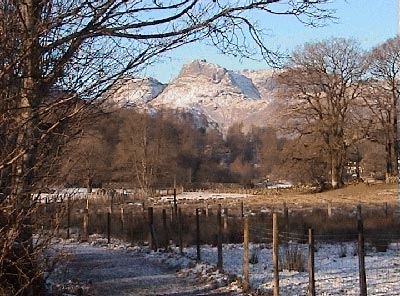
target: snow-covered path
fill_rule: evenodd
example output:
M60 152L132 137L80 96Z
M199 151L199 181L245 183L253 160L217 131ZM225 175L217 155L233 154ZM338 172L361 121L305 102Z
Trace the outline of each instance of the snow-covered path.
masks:
M152 259L144 253L136 252L129 252L123 250L104 248L87 244L68 244L63 246L63 251L70 254L70 258L59 273L56 282L79 282L85 289L84 295L105 295L109 296L118 295L232 295L229 292L221 291L208 282L201 283L192 275L181 275L173 268L162 264L158 261Z

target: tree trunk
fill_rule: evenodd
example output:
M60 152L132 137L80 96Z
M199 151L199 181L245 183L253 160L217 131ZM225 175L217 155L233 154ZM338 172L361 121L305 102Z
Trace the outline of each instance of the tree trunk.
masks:
M342 153L339 151L333 151L331 154L331 185L333 189L341 188L343 186L342 171L343 166Z
M89 175L87 178L87 193L92 193L93 188L93 184L92 179Z
M393 174L393 158L392 154L393 148L392 149L391 139L386 139L386 175L388 176L392 176ZM390 136L391 136L391 134L387 135Z
M392 164L393 175L398 175L399 171L398 162L399 156L399 143L400 137L398 127L398 122L399 100L399 84L398 80L395 80L395 84L393 90L393 94L392 96L393 100L392 105L394 106L393 115L393 119L392 123L393 129L393 139L394 143L393 148L393 166Z
M26 0L21 2L18 8L21 13L21 19L20 28L23 34L22 47L24 58L22 61L22 69L21 90L18 102L18 110L16 116L18 127L16 138L15 148L20 151L22 156L17 161L13 163L12 172L13 176L12 185L12 195L14 203L15 217L12 225L18 232L18 236L16 237L11 256L16 256L19 263L15 262L14 266L18 269L15 273L15 288L23 291L20 295L38 295L41 283L41 278L40 274L37 270L36 258L33 243L33 230L31 217L34 205L32 198L32 193L34 192L35 168L37 161L37 148L39 141L38 127L39 123L38 107L41 99L39 83L41 77L39 68L40 64L40 57L38 53L38 41L39 39L37 30L39 26L41 6L40 1L34 0Z

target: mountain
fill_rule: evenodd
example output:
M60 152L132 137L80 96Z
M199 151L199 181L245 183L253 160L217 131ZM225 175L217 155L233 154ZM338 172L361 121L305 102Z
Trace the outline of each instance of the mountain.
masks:
M181 109L205 115L210 121L217 124L221 130L226 132L229 127L235 123L243 123L245 129L250 128L252 124L257 125L266 125L265 116L269 105L273 98L274 86L272 78L272 72L264 70L260 71L247 71L237 72L229 70L214 64L209 63L204 60L196 60L188 64L184 65L178 76L166 86L166 88L154 99L149 104L155 108L168 108Z
M166 85L153 78L124 77L117 82L110 91L108 95L108 102L113 105L117 105L119 107L131 108L135 107L143 109L147 109L147 104L163 91Z
M276 84L273 78L273 72L269 70L250 71L246 70L239 72L229 70L203 60L196 60L183 66L178 76L166 86L154 79L127 78L120 81L112 93L112 101L123 107L135 107L148 110L168 108L189 112L201 118L205 117L211 125L216 126L223 132L227 131L229 127L236 123L242 123L245 131L253 125L262 126L268 125L273 117L270 111L275 94Z

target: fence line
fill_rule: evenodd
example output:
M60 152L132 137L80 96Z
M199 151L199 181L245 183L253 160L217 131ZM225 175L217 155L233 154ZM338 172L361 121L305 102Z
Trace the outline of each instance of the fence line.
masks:
M222 209L222 205L217 205L217 209L208 205L197 208L193 211L186 211L179 206L176 220L171 213L171 219L167 219L168 212L174 212L174 208L158 208L148 207L129 211L124 209L112 212L111 205L107 212L90 208L79 211L68 204L65 224L67 237L72 236L78 228L82 231L80 238L88 241L91 233L106 233L108 242L115 238L133 242L141 241L143 243L147 241L150 247L154 249L161 247L165 250L174 245L183 253L186 246L196 245L197 260L202 260L201 249L204 244L216 244L218 252L216 266L223 271L223 244L230 242L246 244L242 231L246 231L244 227L235 227L247 221L248 236L247 258L243 250L243 274L244 278L248 277L250 286L252 275L251 266L246 268L246 262L251 261L253 256L248 253L255 249L250 246L255 242L263 244L271 253L270 261L274 263L274 276L267 278L276 282L272 285L275 293L279 293L279 275L283 268L282 264L290 254L295 256L301 254L303 258L307 258L305 254L308 250L308 264L306 269L310 273L308 283L308 295L318 294L318 274L323 266L330 266L330 262L319 264L314 270L311 255L319 248L319 244L325 243L358 242L357 247L353 252L360 258L359 264L360 294L367 295L366 279L370 276L380 277L388 271L365 268L365 249L360 247L364 245L368 253L373 247L377 250L386 250L390 242L400 238L396 231L389 231L388 233L372 232L365 227L366 223L371 217L367 215L367 219L361 215L361 207L357 208L359 216L348 222L351 227L346 232L331 232L328 228L327 232L320 230L324 225L318 225L311 235L309 225L296 223L297 216L293 215L293 211L289 211L286 204L280 213L273 213L273 222L270 215L262 215L255 217L247 214L244 218L243 203L238 203L237 209L227 208ZM392 219L382 210L382 221L386 223ZM51 212L51 205L43 209L43 214L48 217ZM349 279L354 279L354 275L341 276L342 281ZM274 231L272 225L281 224L280 231ZM317 280L315 286L315 276L310 274L315 272ZM348 250L341 250L339 245L338 251L348 252ZM377 212L381 210L384 206L378 208ZM272 256L275 251L278 256ZM332 220L337 213L333 213ZM349 248L345 244L343 248ZM325 215L329 216L326 210Z

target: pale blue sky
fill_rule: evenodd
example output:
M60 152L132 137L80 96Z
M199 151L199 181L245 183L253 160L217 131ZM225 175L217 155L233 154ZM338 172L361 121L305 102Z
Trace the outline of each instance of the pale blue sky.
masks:
M264 18L261 24L265 29L271 30L272 35L267 41L271 48L280 48L289 52L306 42L321 40L333 37L338 37L353 38L359 41L364 49L369 49L396 35L397 27L397 0L332 0L330 6L337 10L336 15L337 19L336 23L330 23L326 26L321 28L312 28L304 26L295 19L282 16L276 17L269 16ZM249 69L257 69L268 68L267 63L246 60L241 61L230 56L225 56L218 54L216 50L208 46L196 44L192 44L178 49L171 52L160 62L148 68L144 75L153 77L165 83L177 76L183 64L187 63L195 59L205 59L210 62L218 64L228 69L236 70Z

